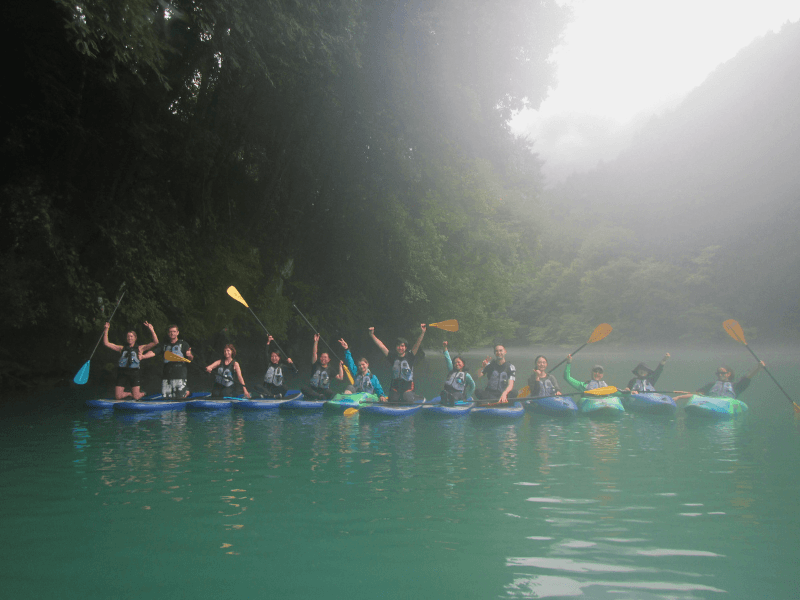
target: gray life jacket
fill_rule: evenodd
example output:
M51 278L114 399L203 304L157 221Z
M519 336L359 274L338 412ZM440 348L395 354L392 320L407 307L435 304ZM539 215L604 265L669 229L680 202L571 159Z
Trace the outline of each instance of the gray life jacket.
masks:
M733 398L735 399L736 397L734 389L732 382L728 381L717 381L712 387L709 391L709 396L717 396Z

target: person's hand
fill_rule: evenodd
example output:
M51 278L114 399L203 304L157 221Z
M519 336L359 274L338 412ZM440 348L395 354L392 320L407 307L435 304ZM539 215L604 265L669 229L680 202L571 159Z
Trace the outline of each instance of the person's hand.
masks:
M211 373L212 369L212 367L210 365L205 368L205 369L207 373Z
M448 348L448 343L445 339L445 341L443 341L443 345L446 351Z
M153 327L149 322L145 321L143 324L149 329L150 329L152 332L154 328Z
M500 397L498 401L500 403L506 403L508 402L507 397L507 393L505 392L503 392Z
M568 354L567 361L568 364L571 364L572 360L572 355L570 354Z
M374 327L369 327L368 330L370 334L370 335L374 335L374 333L375 327L373 326Z
M267 345L271 344L274 340L273 336L269 335L268 336L268 340Z
M343 338L338 340L341 345L342 345L343 349L348 350L348 345L344 339Z
M317 342L318 342L320 338L320 334L319 333L315 333L314 336L314 341Z
M288 364L293 364L293 362L291 358L287 357L287 359L286 359Z
M107 330L110 328L110 323L108 322L106 322L104 326L104 329Z
M380 398L379 396L379 401L382 402L388 402L388 397L386 396L381 396Z
M423 323L420 326L423 333L425 333L427 329L427 324Z
M243 387L243 390L245 398L249 399L251 398L251 394L247 391L246 387Z

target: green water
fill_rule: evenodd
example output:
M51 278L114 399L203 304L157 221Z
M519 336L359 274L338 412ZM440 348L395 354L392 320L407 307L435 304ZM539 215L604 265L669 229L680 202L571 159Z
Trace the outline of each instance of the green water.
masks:
M81 403L92 391L52 393L13 404L0 425L3 591L7 598L558 598L797 598L798 493L800 489L800 422L773 383L762 373L743 397L752 410L743 418L715 423L687 419L681 410L672 418L625 415L616 421L570 420L530 415L514 423L487 423L465 418L438 421L420 414L397 420L283 412L170 413L142 418L85 410ZM663 389L697 387L709 379L718 363L693 357L673 358L662 378ZM624 385L639 356L604 356L609 383ZM800 389L796 362L772 363L772 371L787 389ZM429 396L444 375L435 355L429 355ZM753 365L739 353L727 361L741 373ZM588 355L576 359L576 375L599 360ZM533 355L517 361L527 377Z

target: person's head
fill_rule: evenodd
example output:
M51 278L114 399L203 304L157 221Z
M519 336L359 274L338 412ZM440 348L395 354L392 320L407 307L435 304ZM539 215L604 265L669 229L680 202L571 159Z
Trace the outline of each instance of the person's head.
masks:
M328 365L330 362L330 357L328 353L329 352L322 352L319 356L319 360L320 364L324 367Z
M167 334L169 341L173 343L178 340L179 332L177 325L172 324L168 326Z
M643 363L639 363L633 370L634 375L639 378L644 378L652 375L653 371L643 364Z
M535 360L535 366L536 370L542 371L546 371L548 364L547 358L542 355L538 355Z
M236 354L236 350L233 344L226 344L223 350L223 354L226 359L231 358L231 359L235 358Z
M363 358L360 358L357 365L358 367L359 373L363 375L364 374L369 370L369 363L367 359L362 357Z
M271 363L276 365L280 363L280 355L277 350L274 350L270 352L270 361Z
M720 366L717 370L716 374L719 381L732 381L734 377L734 372L729 367L725 366Z
M456 356L453 360L453 365L456 370L461 371L466 371L467 369L466 364L464 360L461 356Z
M134 346L137 339L137 334L132 330L131 330L126 333L126 340L129 347L133 347Z
M405 338L399 337L396 341L396 350L398 354L402 356L406 352L408 347L408 343Z
M604 371L603 367L599 365L595 365L592 370L591 375L592 379L598 381L602 380L604 376Z
M506 350L503 344L494 344L494 352L495 356L498 360L502 362L505 358L506 354Z

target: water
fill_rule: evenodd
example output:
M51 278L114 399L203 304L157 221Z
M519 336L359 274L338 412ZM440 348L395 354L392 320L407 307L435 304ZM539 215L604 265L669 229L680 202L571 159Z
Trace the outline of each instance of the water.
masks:
M13 598L278 598L642 598L794 598L797 592L796 557L800 479L800 422L773 383L761 373L743 398L752 408L745 418L719 422L688 421L680 410L674 418L627 415L615 422L528 416L515 423L484 423L469 419L436 420L420 415L398 420L286 413L170 413L142 418L85 410L76 392L50 393L8 410L1 426L3 593ZM663 389L697 387L712 376L717 363L688 356L671 360L662 379ZM604 355L609 382L624 386L640 356ZM800 378L789 360L770 367L786 389L800 389ZM428 374L432 391L444 375L431 352ZM598 360L588 355L574 360L579 376ZM739 354L727 361L740 373L752 365ZM518 362L526 378L532 355Z

